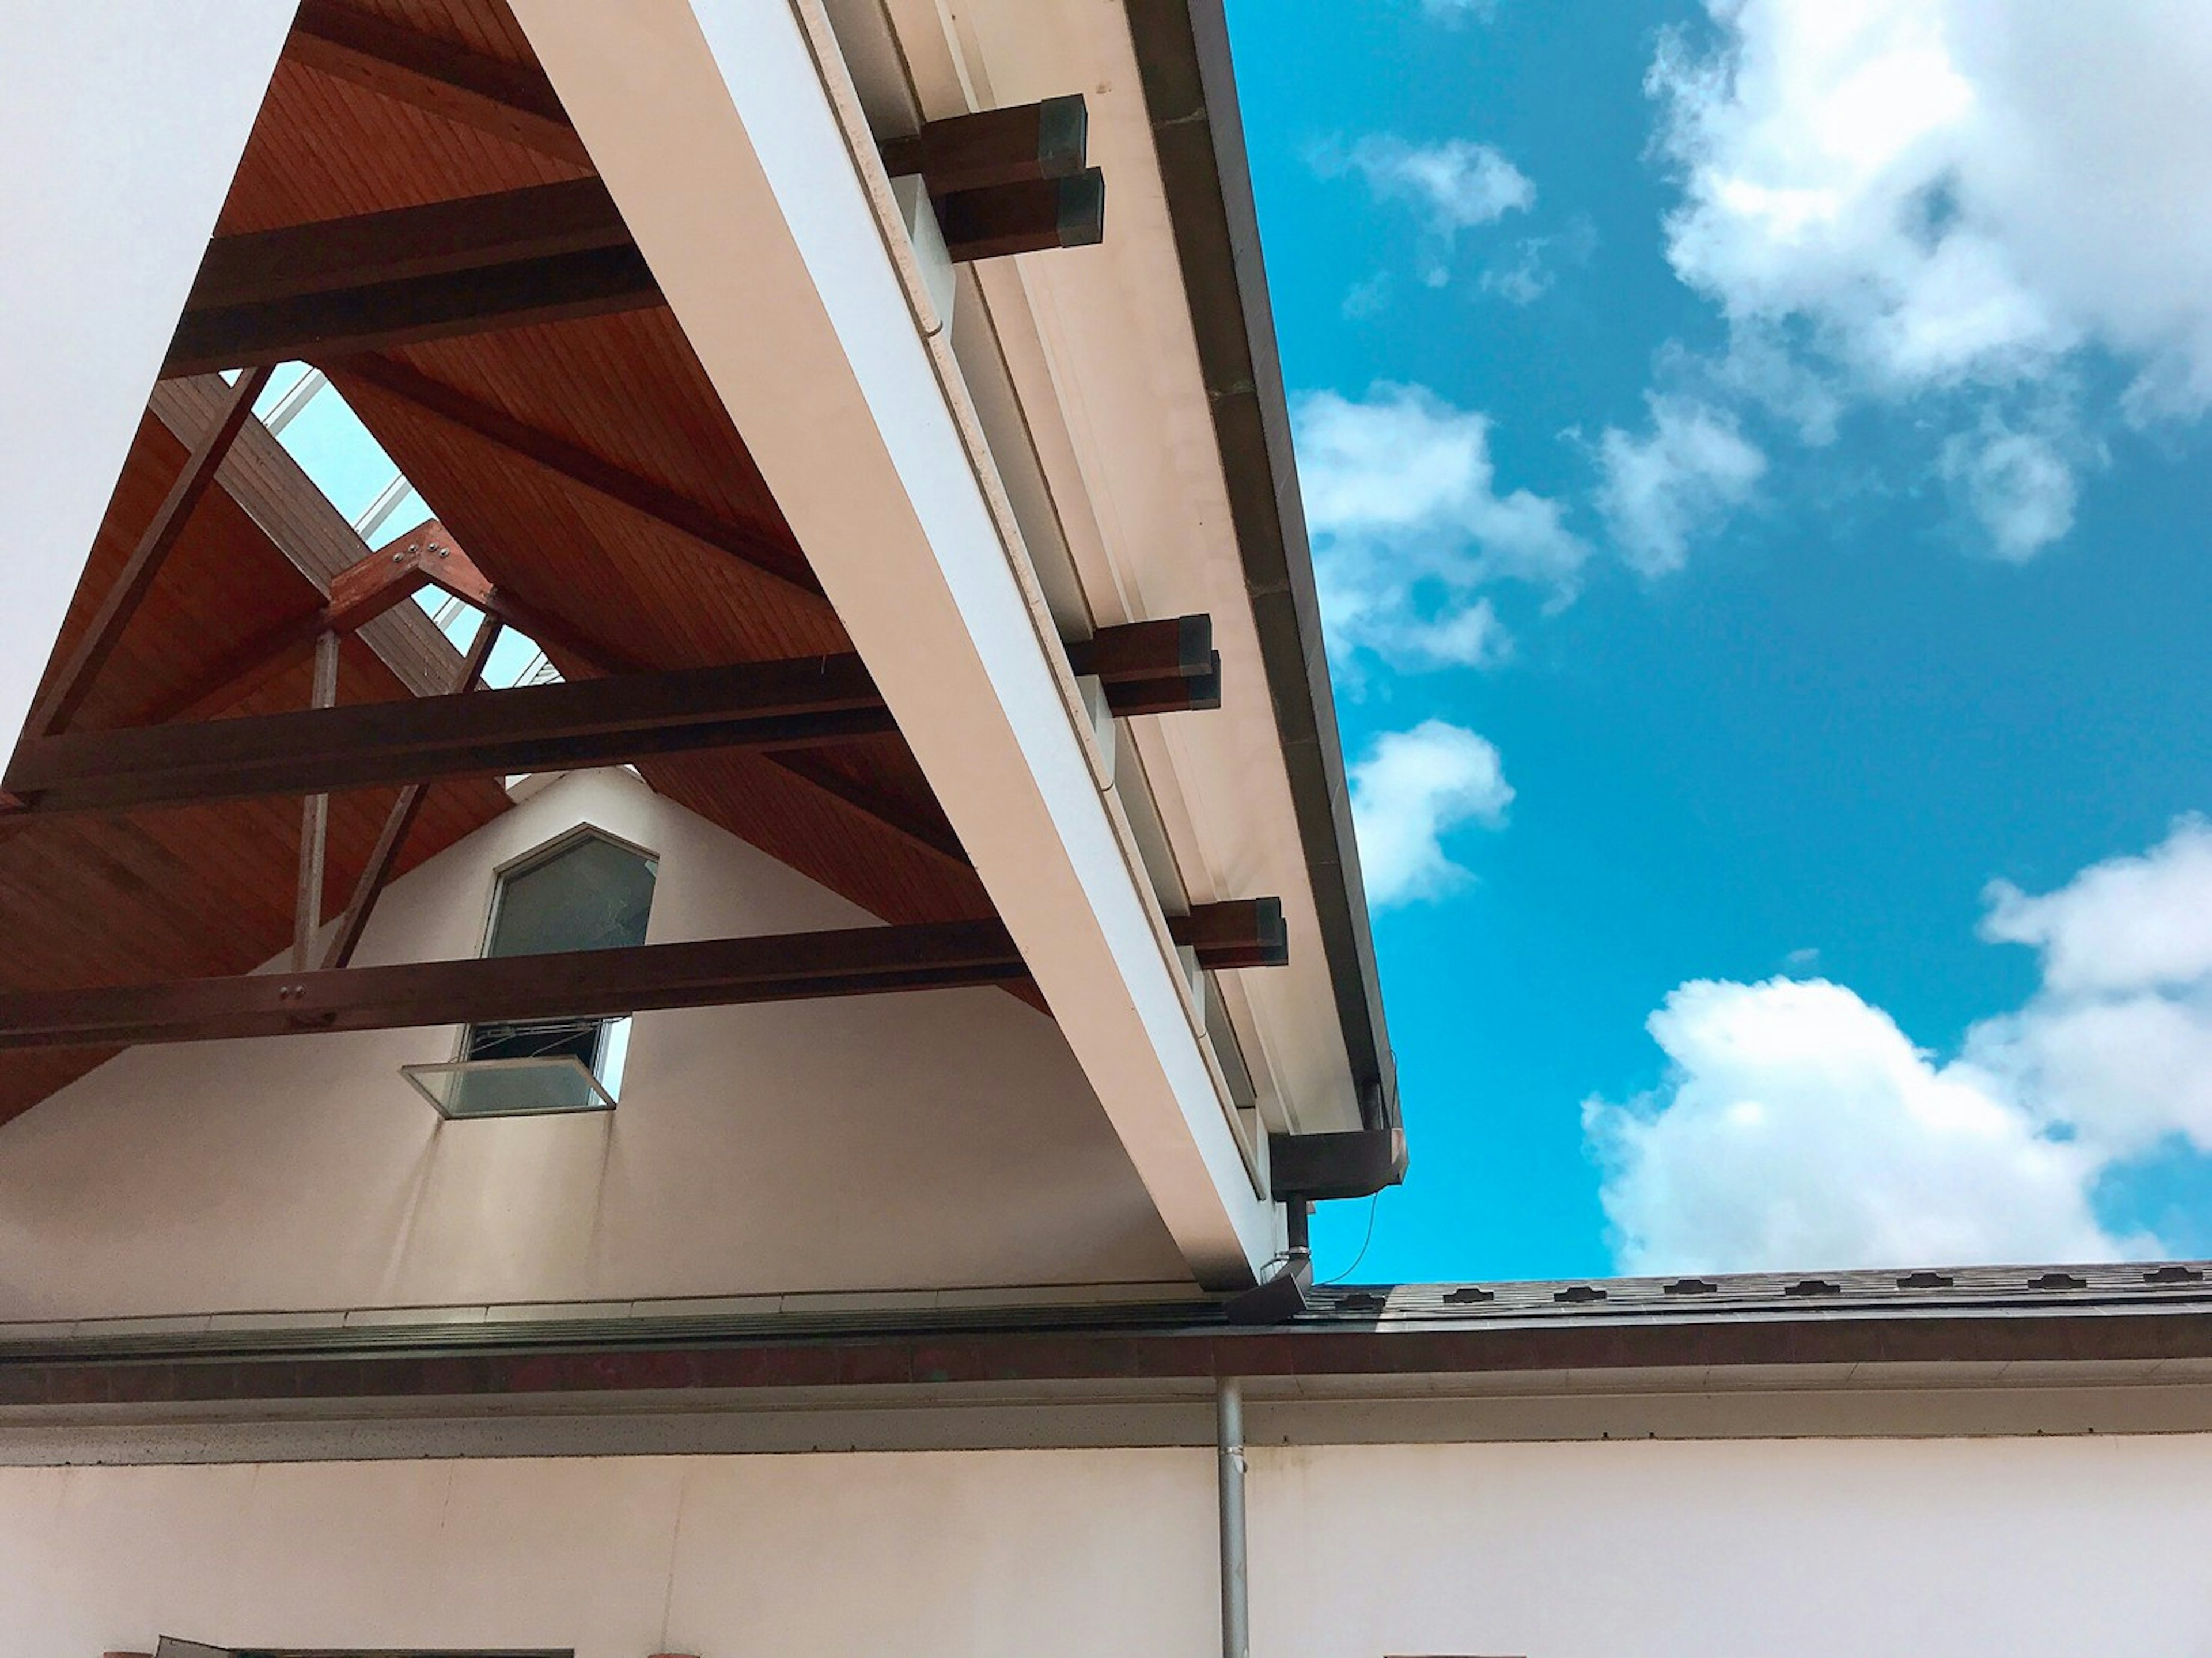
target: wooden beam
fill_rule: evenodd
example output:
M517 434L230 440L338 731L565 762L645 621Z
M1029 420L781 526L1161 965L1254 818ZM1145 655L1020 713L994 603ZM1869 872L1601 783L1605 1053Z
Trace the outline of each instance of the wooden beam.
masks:
M292 964L295 973L307 971L321 924L321 906L327 859L329 794L315 793L303 801ZM326 709L335 706L338 677L340 635L327 629L316 638L310 704L313 709Z
M617 247L471 267L453 272L309 293L260 302L186 310L161 371L165 378L196 374L233 364L264 364L377 349L520 326L601 315L661 304L659 290L641 253L627 242ZM305 226L299 232L319 232L324 227Z
M1187 915L1170 917L1170 931L1177 944L1195 950L1202 965L1217 969L1286 965L1289 959L1287 929L1281 900L1275 896L1194 906Z
M670 1008L739 1005L1020 981L1027 972L1002 925L987 920L848 929L556 954L442 961L288 975L259 974L180 982L0 994L0 1049L121 1045L570 1017L602 1017Z
M42 738L61 731L77 713L184 530L194 507L214 482L225 454L251 415L252 405L270 376L264 367L241 374L218 417L201 433L155 513L74 648L50 679L48 690L31 712L25 731Z
M937 199L937 213L949 257L955 262L968 262L1019 253L1093 245L1103 240L1104 197L1103 174L1094 167L1069 177L956 192Z
M410 404L593 492L721 550L817 600L821 598L820 584L799 552L780 540L731 521L664 485L628 471L572 442L546 433L393 359L366 354L326 356L318 361L345 389L345 381L357 380Z
M632 240L605 185L595 178L529 187L214 239L203 259L187 301L186 314L266 305L427 277L436 277L629 246Z
M321 967L329 971L349 967L374 908L397 864L398 857L427 797L428 785L418 782L406 785L390 810L370 855L360 874ZM498 618L488 616L481 623L450 695L464 695L473 689L503 629ZM295 972L305 965L295 961Z
M572 164L589 166L589 158L545 76L534 67L492 58L329 0L302 0L286 51L289 58L318 70Z
M662 754L735 746L774 752L809 749L896 730L859 658L848 654L660 673L637 672L567 684L518 688L459 702L451 695L313 712L57 735L21 744L0 786L36 813L107 811L257 796L313 793L447 777L622 763ZM1084 660L1101 667L1109 707L1119 716L1198 706L1209 683L1218 703L1218 674L1207 679L1154 677L1188 665L1188 621L1137 625L1149 631L1127 646L1109 629L1084 647ZM509 598L478 576L470 587L491 614L539 639L565 624ZM415 557L429 560L433 537L421 536ZM605 659L600 647L577 641L586 659Z
M847 929L544 955L482 958L84 989L0 993L0 1049L98 1047L468 1023L607 1017L672 1008L744 1005L959 987L1025 985L1028 971L1002 924L994 920ZM1234 951L1200 944L1201 966L1237 966Z
M461 697L447 695L180 725L65 734L21 744L0 785L44 815L325 792L458 776L520 773L628 762L653 756L726 747L803 749L896 729L858 657L842 655L526 687Z
M921 174L932 196L1012 184L1068 177L1084 171L1087 159L1087 107L1081 94L1070 94L1027 105L975 112L929 122L915 136L886 140L879 146L883 162L891 176Z

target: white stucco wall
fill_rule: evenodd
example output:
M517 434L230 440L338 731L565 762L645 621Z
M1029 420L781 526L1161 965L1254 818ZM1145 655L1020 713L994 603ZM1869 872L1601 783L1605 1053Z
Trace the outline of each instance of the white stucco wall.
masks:
M0 1129L0 1321L1181 1279L1182 1262L1052 1022L998 990L979 989L639 1016L619 1109L590 1115L445 1122L398 1076L401 1064L453 1057L452 1028L134 1048ZM566 777L392 885L372 920L360 964L474 955L497 867L584 820L660 854L650 942L873 924L873 918L647 788L625 771Z
M216 219L296 6L291 0L9 0L0 9L6 41L0 68L0 222L7 240L0 275L0 493L9 505L0 537L0 744L13 744L51 651Z
M145 1649L159 1631L216 1642L343 1647L574 1647L580 1658L642 1658L657 1652L869 1658L888 1652L957 1658L1201 1658L1218 1650L1211 1454L1190 1450L1049 1451L0 1471L0 1658ZM1527 1658L2196 1658L2212 1648L2212 1582L2201 1566L2212 1515L2212 1438L2115 1438L1398 1447L1255 1453L1252 1481L1254 1652L1261 1658L1377 1658L1389 1654L1525 1655Z

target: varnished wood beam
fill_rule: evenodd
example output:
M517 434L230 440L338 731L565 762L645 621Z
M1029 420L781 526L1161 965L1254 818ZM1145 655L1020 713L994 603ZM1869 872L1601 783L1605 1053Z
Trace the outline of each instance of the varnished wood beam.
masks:
M76 647L49 679L48 688L26 721L26 732L40 738L63 730L80 708L185 527L194 507L213 484L226 452L252 413L252 405L270 377L265 367L242 374L219 415L191 448L183 466Z
M187 301L187 315L288 301L629 246L632 239L604 184L594 178L506 191L258 232L219 236L209 245Z
M353 380L396 398L558 476L741 560L815 599L822 596L819 583L796 549L757 531L735 524L663 484L638 476L568 440L545 432L403 363L373 354L330 356L319 362L344 391Z
M118 810L262 796L306 794L459 776L520 773L631 762L657 755L732 747L811 747L896 729L858 658L845 655L601 679L146 728L67 733L20 745L0 784L38 813Z
M662 673L631 673L566 684L519 688L461 701L450 695L310 712L54 736L21 744L0 784L33 813L108 811L255 796L311 793L446 777L621 763L661 754L736 746L767 751L805 750L896 730L859 658L848 654ZM1109 630L1087 648L1085 659L1100 666L1109 706L1118 716L1195 706L1207 680L1169 677L1188 664L1187 623L1164 629L1147 623L1142 647L1124 648ZM508 601L483 582L473 588L490 613L541 639L555 619ZM1170 703L1164 686L1184 700Z
M743 1005L958 987L1024 985L1028 971L1002 924L993 920L838 930L534 956L493 957L83 989L0 993L0 1049L97 1047L567 1017L600 1017L663 1009ZM1249 966L1232 947L1198 944L1202 967Z
M329 0L302 0L286 55L308 67L560 160L586 166L590 160L545 76L533 67L495 59Z
M418 782L405 785L389 811L370 855L359 875L321 966L328 971L349 967L375 907L395 868L399 853L427 797L428 785ZM503 629L497 617L487 616L480 624L450 695L464 695L474 689Z
M329 794L319 793L307 796L303 802L292 963L294 972L306 972L313 960L315 940L321 925L321 906L327 863ZM328 709L336 704L341 635L326 629L316 639L310 705L313 709Z
M189 981L0 994L0 1049L125 1045L554 1018L609 1017L669 1008L728 1005L1021 981L1027 972L1000 923L984 920L848 929L546 955L491 957L283 975L260 974Z
M957 264L1020 253L1095 245L1103 240L1105 191L1103 173L1094 167L1069 177L955 192L937 199L936 209L948 256Z
M1281 966L1289 961L1287 931L1282 903L1276 896L1194 906L1186 915L1170 917L1170 930L1176 943L1195 950L1202 965L1216 969Z
M1084 171L1086 163L1087 108L1081 94L1071 94L1028 105L981 112L928 122L916 135L885 140L880 147L884 166L892 176L921 174L932 196L1018 183L1068 177Z
M474 267L459 271L313 293L263 302L187 310L172 342L162 373L166 378L195 374L231 364L264 364L378 349L520 326L609 314L661 303L660 293L641 254L629 243L611 248Z

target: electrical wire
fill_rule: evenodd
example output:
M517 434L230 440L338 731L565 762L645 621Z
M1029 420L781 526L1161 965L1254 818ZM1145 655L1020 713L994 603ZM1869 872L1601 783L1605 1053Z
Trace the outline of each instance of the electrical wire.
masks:
M1321 1287L1341 1284L1363 1261L1373 1238L1376 1215L1381 1191L1371 1195L1364 1236L1359 1249L1348 1266L1335 1276L1321 1281Z

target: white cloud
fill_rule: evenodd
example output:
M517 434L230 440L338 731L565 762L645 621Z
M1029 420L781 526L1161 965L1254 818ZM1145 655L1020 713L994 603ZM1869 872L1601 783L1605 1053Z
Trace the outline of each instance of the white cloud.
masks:
M1443 837L1463 824L1500 827L1515 793L1504 778L1498 751L1487 739L1463 728L1432 718L1407 731L1379 736L1367 757L1351 768L1353 814L1367 897L1376 908L1440 895L1471 878L1444 851Z
M1416 211L1434 248L1422 274L1430 286L1443 286L1449 278L1448 258L1459 234L1534 206L1534 184L1494 147L1462 138L1418 145L1390 135L1370 135L1349 146L1325 145L1310 156L1314 169L1326 178L1356 173L1377 200L1402 203Z
M1420 0L1424 15L1432 20L1453 24L1471 21L1489 21L1495 14L1498 0Z
M2041 952L2044 984L2063 994L2139 990L2191 984L2212 977L2212 823L2193 815L2179 821L2165 841L2144 855L2112 859L2082 870L2067 886L2044 896L2030 896L2009 882L1994 881L1984 895L1989 908L1981 932L1988 940L2031 945Z
M1887 1015L1833 983L1778 979L1755 985L1699 981L1681 986L1648 1023L1675 1072L1658 1096L1621 1107L1593 1101L1584 1107L1584 1126L1606 1172L1602 1196L1621 1270L1635 1273L2121 1258L2131 1247L2099 1225L2086 1195L2098 1163L2086 1151L2048 1137L2028 1114L1952 1067L1939 1067L1913 1047Z
M1836 984L1778 979L1757 985L1700 982L1681 986L1649 1023L1671 1066L1662 1088L1628 1104L1586 1103L1584 1127L1604 1170L1603 1199L1626 1271L1721 1270L2126 1257L2159 1252L2155 1238L2116 1236L2097 1221L2090 1199L2101 1175L2182 1139L2212 1153L2212 823L2185 817L2149 853L2089 866L2057 891L2034 897L2002 881L1988 888L1982 936L2040 951L2041 987L2019 1010L1978 1023L1948 1063L1917 1050L1887 1016Z
M1648 82L1664 107L1661 146L1680 170L1685 197L1667 223L1668 253L1680 277L1717 301L1735 332L1805 341L1850 392L1892 400L1947 392L1989 417L2093 347L2111 353L2135 378L2126 397L2087 418L2195 416L2212 405L2212 219L2195 210L2212 191L2212 125L2199 118L2212 94L2212 9L2191 0L2141 0L2132 4L2004 5L1982 0L1707 0L1719 38L1710 54L1671 38ZM1940 460L2006 558L2026 558L2068 531L2084 446L2071 462L2052 434L1989 433L1954 440Z
M1377 385L1358 401L1330 392L1306 394L1294 406L1301 483L1327 620L1334 637L1350 651L1368 650L1401 666L1487 665L1502 659L1510 646L1504 629L1480 588L1502 580L1519 580L1566 594L1589 549L1566 527L1560 503L1522 489L1499 494L1489 452L1490 422L1485 415L1456 408L1420 386Z
M2040 956L2042 989L2020 1012L1985 1022L1969 1034L1966 1056L2051 1120L2061 1121L2115 1158L2139 1154L2178 1133L2201 1151L2212 1152L2212 823L2188 817L2148 853L2094 865L2053 894L2031 897L2009 883L1995 882L1985 892L1984 938L2033 946Z
M2063 537L2072 527L2077 492L2073 469L2055 442L2045 437L1994 425L1976 435L1955 434L1945 443L1940 466L1945 477L1961 488L1971 509L1990 535L1993 549L2000 558L2020 563L2034 556L2042 548Z
M1653 575L1679 568L1686 562L1692 536L1711 527L1748 498L1767 465L1763 452L1743 436L1734 417L1720 409L1681 397L1648 397L1652 428L1640 438L1617 428L1607 428L1598 445L1601 479L1596 502L1617 547L1630 564Z

